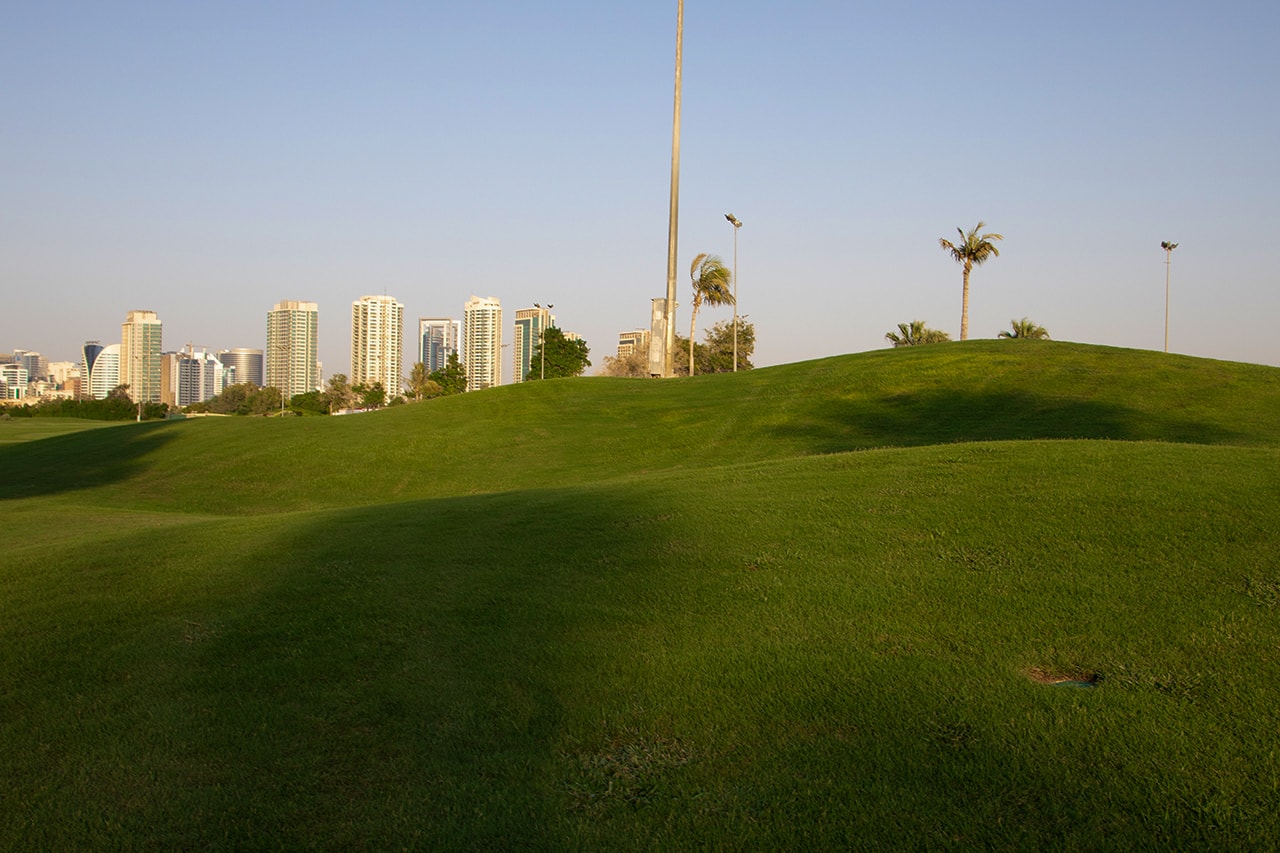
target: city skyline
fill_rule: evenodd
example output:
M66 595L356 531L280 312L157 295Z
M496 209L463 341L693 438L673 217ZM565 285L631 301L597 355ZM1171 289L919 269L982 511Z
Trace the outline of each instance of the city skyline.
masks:
M396 292L411 316L456 316L468 292L497 294L508 306L573 305L572 326L600 353L620 330L647 327L651 299L663 296L670 159L675 3L591 8L560 3L310 10L288 3L260 7L157 7L126 1L106 7L30 4L13 9L0 36L0 68L23 83L0 94L10 127L0 173L7 194L0 237L0 350L35 349L51 360L74 360L85 340L113 341L120 312L144 305L163 317L170 346L261 347L262 295L300 295L321 305L319 357L328 376L348 362L346 304L361 293ZM818 1L790 5L707 0L686 4L677 329L688 323L688 263L700 251L732 257L734 229L723 215L740 216L738 306L757 329L756 366L886 347L884 332L915 318L958 336L961 278L936 241L982 220L1005 237L1000 257L974 274L970 334L986 339L1025 315L1058 339L1154 350L1163 348L1165 272L1171 272L1169 351L1280 366L1269 322L1280 310L1268 239L1277 222L1279 116L1266 108L1280 64L1267 38L1280 27L1280 6L1228 2L1207 19L1186 1L1148 8L1092 3L1065 17L1049 6L994 2L970 38L957 39L942 3L867 9ZM1166 271L1162 240L1180 245Z

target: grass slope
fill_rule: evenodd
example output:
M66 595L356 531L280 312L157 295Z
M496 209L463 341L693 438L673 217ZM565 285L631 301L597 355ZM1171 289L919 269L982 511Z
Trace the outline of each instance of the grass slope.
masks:
M539 848L933 846L1268 848L1279 846L1280 620L1280 370L1125 351L1009 342L874 353L669 384L599 380L538 383L353 418L232 420L124 427L0 448L0 494L11 529L42 532L6 549L0 586L0 848L199 847ZM1098 680L1092 689L1044 685L1044 676Z
M893 446L906 447L965 441L1079 438L1280 447L1280 372L1273 368L1074 344L983 341L943 348L881 351L668 384L599 378L512 386L359 416L273 420L217 418L145 425L132 431L68 436L0 455L10 498L76 492L77 499L145 509L227 513L298 510L596 482L612 478ZM64 453L76 456L77 466L58 464Z

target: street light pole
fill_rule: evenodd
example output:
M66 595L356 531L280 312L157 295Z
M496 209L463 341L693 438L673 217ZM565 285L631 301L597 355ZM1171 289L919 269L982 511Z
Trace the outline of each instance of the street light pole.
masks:
M140 423L143 409L143 399L139 381L142 369L142 353L133 353L134 368L133 385L132 389L137 405L137 411L136 422Z
M731 213L726 213L725 218L733 225L734 243L733 276L734 315L733 320L733 372L738 372L738 279L737 264L738 232L743 223Z
M671 179L670 194L666 300L665 304L664 355L663 376L670 379L674 374L673 352L675 343L676 268L678 218L679 162L679 141L680 137L683 16L684 2L679 0L678 6L674 98Z
M1172 251L1177 248L1178 244L1167 241L1161 241L1161 248L1166 251L1166 293L1165 316L1164 347L1164 352L1168 353L1169 321L1170 283L1171 255Z

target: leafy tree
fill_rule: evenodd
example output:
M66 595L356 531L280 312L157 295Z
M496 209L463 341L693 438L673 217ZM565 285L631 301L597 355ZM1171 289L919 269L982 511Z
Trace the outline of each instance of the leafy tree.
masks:
M732 333L732 321L720 321L705 332L705 342L693 343L695 375L702 375L710 373L733 372ZM755 340L754 325L739 317L739 370L751 369L750 357L753 353ZM688 339L675 333L675 345L678 350L687 350L691 347ZM688 364L673 364L673 376L688 376Z
M412 366L407 383L410 398L414 400L421 400L428 397L428 384L433 384L438 388L438 383L433 383L429 376L424 363L418 362Z
M268 386L261 388L254 388L251 384L247 401L249 414L260 415L271 415L282 411L283 394L282 390L273 386Z
M986 227L986 223L979 221L977 225L967 233L957 227L961 240L956 244L944 238L939 239L940 246L951 255L954 260L962 265L963 275L962 317L960 337L961 342L968 339L968 313L970 273L973 267L984 263L991 258L999 256L999 251L992 241L1003 240L1003 235L994 233L980 234L981 230Z
M588 357L589 349L585 341L579 339L569 340L558 327L550 326L543 331L541 339L532 350L530 361L530 368L525 381L541 379L545 370L545 379L580 376L591 363Z
M1049 335L1046 329L1025 317L1020 320L1011 320L1011 329L998 332L998 337L1007 339L1034 340L1048 339Z
M640 378L649 377L649 354L647 348L643 349L638 348L623 356L606 356L599 374L605 376Z
M328 402L323 393L319 391L310 391L302 394L294 395L289 402L289 409L296 412L323 415L329 414Z
M705 356L702 345L698 347L700 367L698 373L726 373L733 372L733 321L719 321L705 332ZM755 336L754 325L745 321L745 315L739 317L738 328L738 370L752 369L750 358L754 351Z
M693 298L691 314L691 332L689 338L689 366L688 375L693 375L695 371L695 353L692 343L696 334L696 321L699 310L704 303L711 306L730 305L734 304L734 298L731 290L732 274L719 257L702 252L694 258L690 270L693 289Z
M427 379L422 388L422 399L430 399L444 395L444 390L440 384L431 379Z
M133 402L129 393L130 387L128 383L119 384L111 389L108 393L106 399L115 400L127 400Z
M945 342L950 340L949 334L944 331L928 328L923 320L913 320L909 324L903 323L898 324L899 333L889 332L884 337L896 347L912 346Z
M344 374L338 373L331 376L328 380L326 390L324 395L330 412L350 408L354 402L354 394L347 376Z
M386 390L380 381L376 381L371 384L361 383L354 385L352 389L362 408L369 409L381 408L387 401Z
M440 387L440 396L447 396L466 392L467 380L465 370L462 366L456 352L450 352L444 369L431 372L428 378Z
M271 386L260 388L248 382L225 386L222 393L209 400L191 404L185 407L185 411L235 415L247 415L252 414L267 415L279 412L281 408L281 391Z

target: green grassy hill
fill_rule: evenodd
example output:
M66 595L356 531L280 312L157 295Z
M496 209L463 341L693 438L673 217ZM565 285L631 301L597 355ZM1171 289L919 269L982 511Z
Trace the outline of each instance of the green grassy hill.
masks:
M301 419L215 419L125 426L0 445L0 503L12 533L0 569L0 849L119 847L617 848L903 846L1276 848L1280 753L1280 369L1059 343L979 342L846 356L743 373L666 382L594 379L531 383L357 416Z

